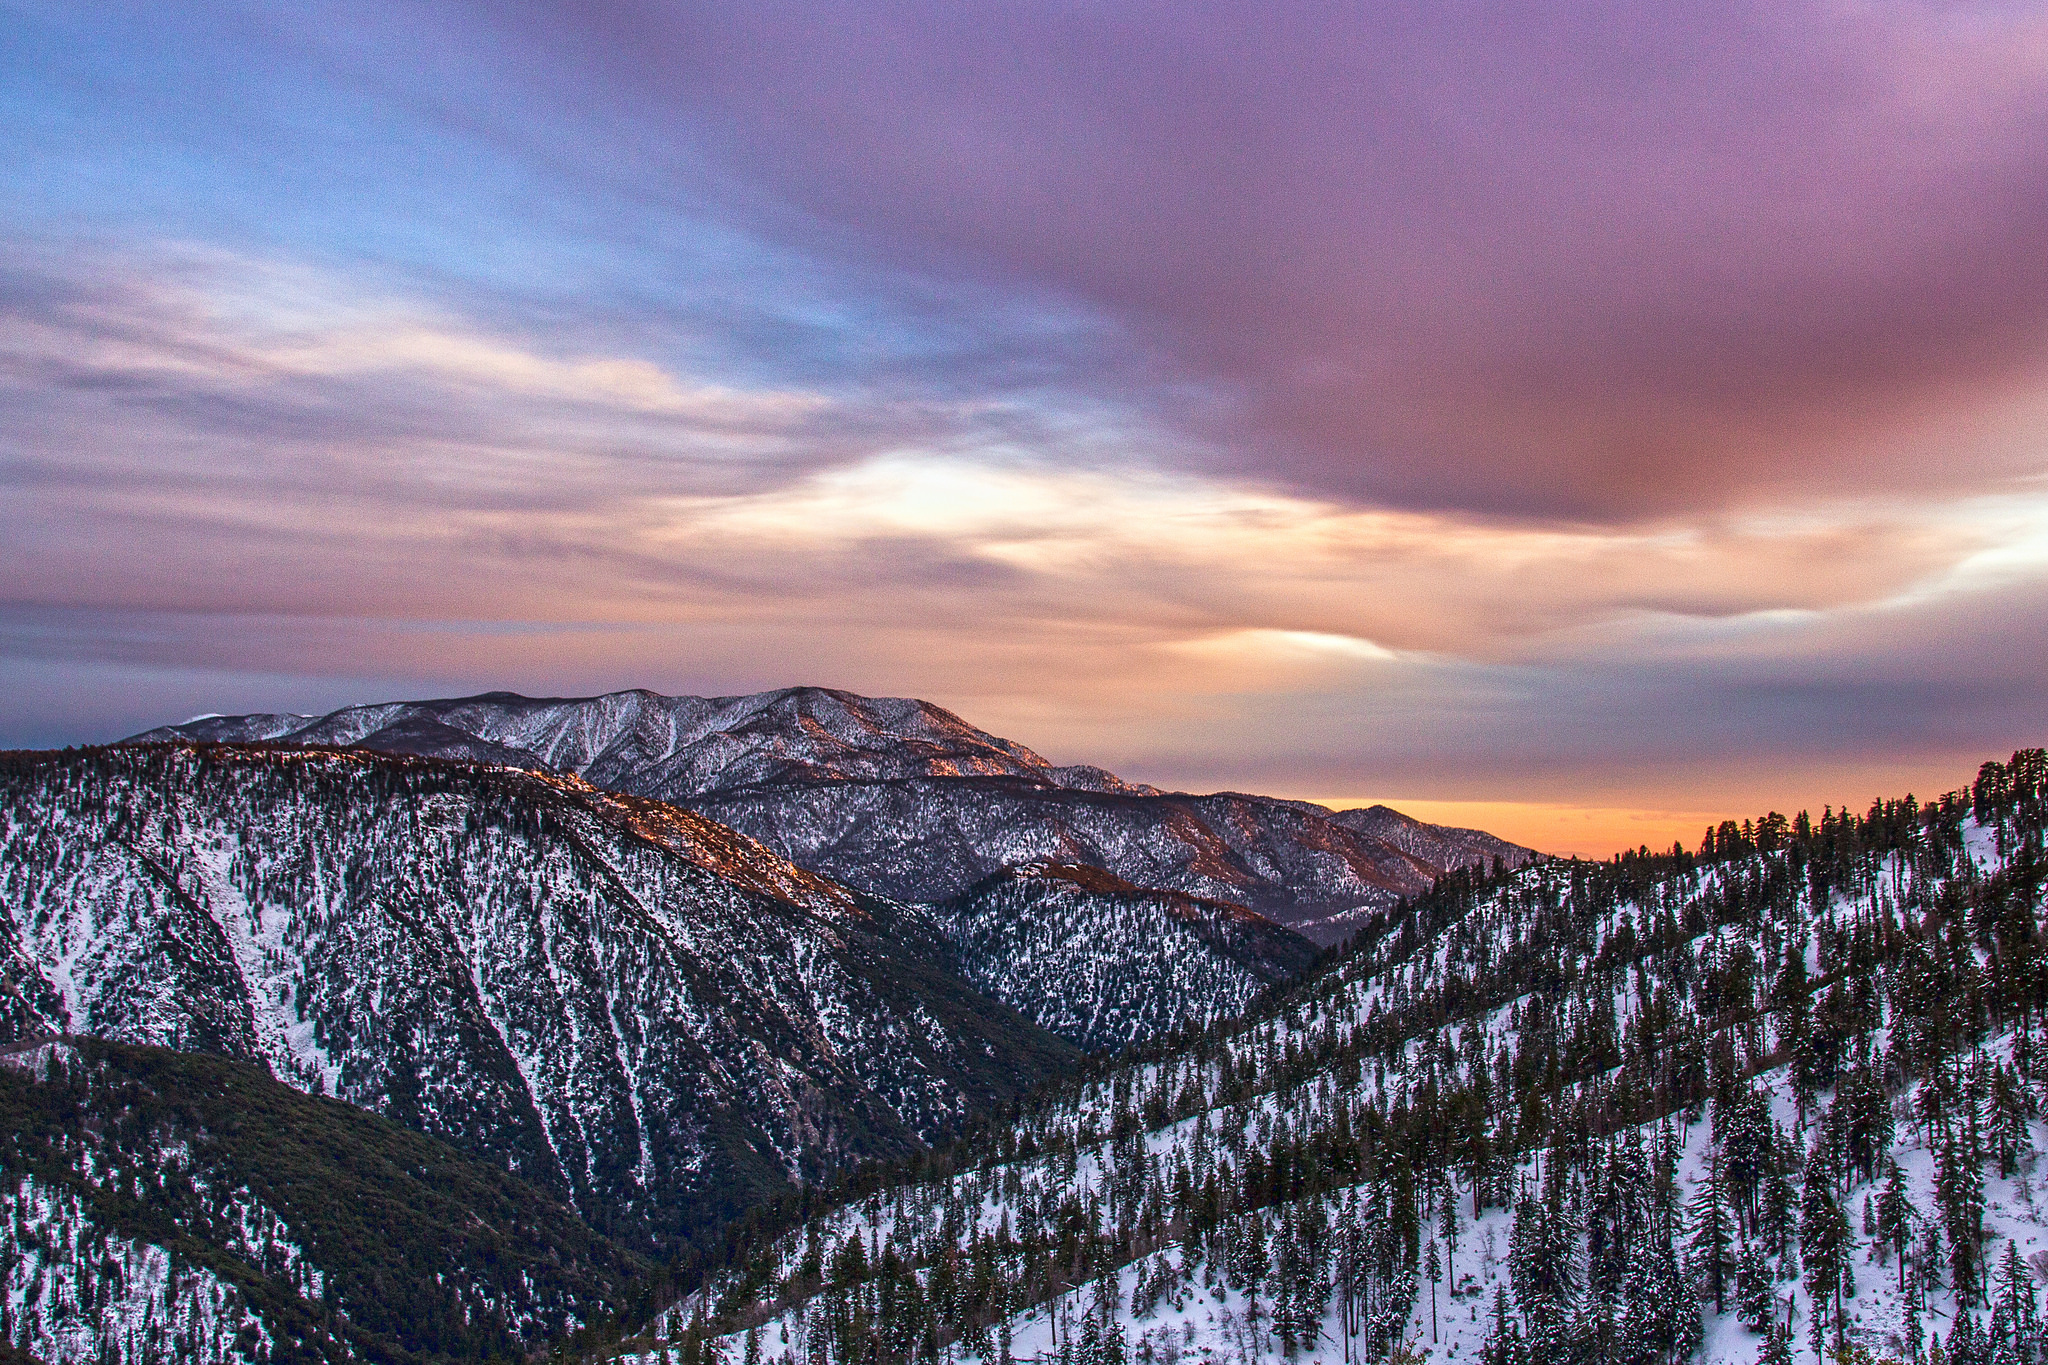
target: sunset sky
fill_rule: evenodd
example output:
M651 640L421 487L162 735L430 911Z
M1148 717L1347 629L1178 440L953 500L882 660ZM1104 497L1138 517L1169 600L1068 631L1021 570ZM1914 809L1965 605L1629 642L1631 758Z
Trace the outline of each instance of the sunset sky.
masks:
M0 746L102 741L185 716L480 691L734 693L802 682L931 699L1047 755L1163 785L1388 804L1569 853L1694 841L1707 820L1960 786L1982 759L2048 741L2048 20L2039 4L1889 0L1698 4L1029 3L22 5L0 5Z

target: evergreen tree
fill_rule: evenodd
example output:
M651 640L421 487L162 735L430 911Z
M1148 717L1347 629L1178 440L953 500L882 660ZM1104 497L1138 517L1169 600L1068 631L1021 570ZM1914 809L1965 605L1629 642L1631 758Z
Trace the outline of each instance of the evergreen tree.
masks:
M1760 1229L1768 1249L1783 1262L1788 1262L1796 1225L1794 1214L1798 1204L1797 1194L1791 1182L1782 1170L1773 1170L1764 1181L1760 1222ZM1791 1273L1789 1263L1785 1273Z
M1439 1255L1437 1241L1432 1238L1426 1245L1423 1272L1430 1282L1431 1302L1431 1343L1438 1342L1437 1301L1437 1283L1444 1271Z
M1494 1300L1491 1330L1482 1348L1482 1365L1534 1365L1518 1324L1510 1313L1506 1287L1497 1287Z
M1455 1267L1460 1226L1459 1201L1456 1196L1455 1187L1447 1181L1441 1202L1438 1234L1445 1246L1446 1254L1445 1273L1455 1278Z
M1528 1348L1534 1360L1562 1359L1570 1353L1570 1330L1577 1316L1579 1287L1576 1262L1577 1235L1562 1197L1562 1185L1555 1185L1546 1201L1525 1198L1517 1208L1510 1240L1510 1273L1517 1305L1527 1326Z
M1753 1330L1761 1332L1768 1329L1774 1317L1776 1301L1771 1271L1759 1240L1743 1243L1738 1259L1736 1276L1737 1310L1739 1318Z
M1735 1267L1731 1253L1732 1233L1723 1198L1718 1159L1713 1159L1696 1189L1689 1208L1690 1233L1687 1269L1694 1283L1712 1298L1716 1314L1725 1312L1730 1273Z
M1983 1292L1978 1261L1984 1209L1982 1174L1967 1139L1955 1136L1940 1145L1936 1166L1936 1194L1943 1214L1951 1271L1951 1286L1960 1301L1967 1302L1980 1298Z
M2033 1286L2031 1273L2019 1254L2016 1242L2009 1241L1996 1274L1997 1288L1994 1312L2003 1329L2000 1353L1993 1353L1997 1365L2032 1365L2042 1326L2037 1297Z
M1234 1287L1242 1289L1255 1296L1270 1269L1265 1228L1263 1218L1254 1214L1239 1219L1235 1227L1229 1268Z
M1958 1312L1946 1344L1946 1353L1949 1365L1989 1365L1988 1342L1981 1339L1974 1316L1970 1311L1964 1309Z
M1124 1331L1119 1321L1111 1316L1101 1330L1101 1338L1095 1359L1098 1365L1126 1365L1128 1358L1128 1346Z
M1833 1319L1840 1335L1841 1291L1851 1234L1846 1220L1822 1180L1809 1173L1801 1226L1800 1254L1805 1268L1805 1281L1812 1307L1815 1350L1818 1355L1826 1321Z
M1911 1239L1914 1213L1907 1191L1904 1174L1895 1160L1890 1165L1885 1185L1876 1205L1877 1234L1881 1245L1889 1246L1898 1259L1898 1286L1901 1293L1905 1292L1906 1251Z

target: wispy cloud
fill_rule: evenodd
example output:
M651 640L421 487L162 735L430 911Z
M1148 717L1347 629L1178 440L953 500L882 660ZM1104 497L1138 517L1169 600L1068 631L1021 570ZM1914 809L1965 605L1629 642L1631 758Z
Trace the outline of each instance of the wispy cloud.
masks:
M98 738L169 714L488 686L735 691L803 679L932 696L1047 750L1175 784L1675 811L1925 775L2039 736L2048 636L2048 26L2030 10L1989 4L1488 6L884 4L863 7L599 4L28 12L1 62L0 346L0 648L12 740Z

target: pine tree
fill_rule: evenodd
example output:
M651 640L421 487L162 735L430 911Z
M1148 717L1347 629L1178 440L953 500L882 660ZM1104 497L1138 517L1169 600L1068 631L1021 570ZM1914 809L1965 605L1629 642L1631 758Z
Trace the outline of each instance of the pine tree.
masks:
M1113 1317L1105 1323L1101 1333L1101 1339L1096 1356L1097 1365L1126 1365L1128 1357L1127 1341L1121 1323Z
M1989 1365L1987 1343L1981 1342L1973 1314L1966 1309L1960 1309L1946 1343L1946 1354L1949 1365Z
M1806 1285L1813 1308L1812 1331L1816 1355L1820 1352L1825 1323L1832 1317L1837 1326L1837 1337L1841 1335L1841 1290L1851 1236L1846 1219L1828 1191L1820 1172L1810 1169L1801 1224L1800 1251L1805 1270Z
M1497 1287L1494 1301L1492 1327L1482 1349L1481 1357L1483 1365L1532 1365L1527 1345L1520 1332L1519 1327L1509 1311L1506 1287Z
M1436 1240L1432 1239L1427 1243L1424 1260L1424 1274L1429 1279L1431 1288L1431 1338L1433 1344L1439 1340L1437 1314L1437 1282L1443 1273Z
M1230 1260L1230 1270L1235 1286L1255 1295L1270 1269L1263 1218L1256 1214L1251 1214L1240 1219L1235 1230L1236 1236Z
M1447 1181L1442 1198L1438 1234L1446 1246L1446 1273L1455 1279L1455 1268L1460 1225L1459 1204L1454 1185Z
M1781 1170L1773 1170L1764 1181L1760 1225L1767 1246L1773 1255L1785 1259L1792 1245L1796 1222L1794 1215L1798 1200L1792 1183Z
M1103 1339L1100 1319L1091 1313L1084 1318L1079 1346L1074 1357L1074 1365L1103 1365L1101 1358Z
M1984 1206L1982 1173L1965 1140L1952 1138L1942 1144L1936 1160L1936 1191L1944 1219L1951 1270L1951 1285L1960 1302L1968 1302L1981 1297L1982 1287L1978 1261Z
M1687 1270L1694 1283L1703 1287L1711 1297L1717 1314L1726 1311L1729 1274L1734 1264L1731 1255L1732 1236L1724 1202L1718 1159L1711 1160L1705 1177L1700 1181L1689 1208L1690 1237Z
M1742 1245L1737 1264L1736 1283L1738 1316L1750 1329L1761 1332L1768 1330L1774 1317L1776 1302L1772 1275L1760 1241L1753 1240Z
M2005 1328L2005 1358L1997 1360L1997 1365L2031 1365L2042 1326L2036 1295L2029 1270L2019 1254L2016 1242L2009 1241L1997 1272L1998 1291L1994 1310Z
M1883 1245L1888 1245L1897 1257L1899 1292L1905 1292L1906 1251L1911 1239L1914 1211L1907 1193L1904 1174L1895 1160L1890 1165L1887 1180L1876 1207L1877 1234Z

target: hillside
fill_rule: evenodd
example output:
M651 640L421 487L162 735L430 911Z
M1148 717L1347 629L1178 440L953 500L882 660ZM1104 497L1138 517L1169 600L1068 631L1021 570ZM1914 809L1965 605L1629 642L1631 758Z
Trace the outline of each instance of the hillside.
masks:
M512 1360L630 1308L646 1287L647 1265L596 1235L547 1193L439 1142L339 1102L300 1094L245 1063L71 1038L12 1050L0 1058L0 1300L11 1339L47 1362L268 1362Z
M950 1133L976 1108L1012 1100L1075 1059L1072 1049L944 968L939 944L886 907L798 869L698 815L596 790L578 779L345 751L244 750L186 745L7 756L0 764L0 1025L9 1037L72 1032L248 1059L295 1087L348 1100L500 1164L566 1201L597 1229L653 1253L803 1180L816 1180L866 1158L902 1155Z
M1267 989L1298 978L1318 957L1311 942L1238 906L1139 888L1097 869L1038 861L1003 870L935 910L965 979L1016 1006L1036 1023L1089 1052L1106 1052L1235 1016Z
M2030 1360L2040 1344L2037 1270L2048 1236L2036 1199L2044 1083L2038 1023L2048 992L2040 925L2048 758L2029 750L1940 801L1723 824L1691 852L1538 865L1501 876L1456 875L1368 930L1341 961L1245 1018L1168 1048L1096 1069L1045 1104L783 1234L739 1248L726 1271L658 1321L646 1347L692 1365L714 1344L733 1358L879 1362L1056 1358L1065 1365L1129 1360L1392 1359L1404 1352L1501 1364L1816 1359L1821 1350L1954 1362Z
M1129 783L1097 767L1053 765L1024 746L989 734L930 702L790 687L736 698L668 697L640 690L579 699L533 699L502 692L467 698L356 706L324 716L266 715L203 718L150 731L135 740L344 745L578 774L594 785L697 809L803 866L873 894L918 904L947 901L1008 866L1038 859L1101 868L1133 884L1243 905L1327 944L1337 942L1376 911L1424 890L1445 871L1503 860L1515 866L1534 855L1482 832L1427 825L1385 809L1333 812L1316 805L1229 793L1196 797Z

